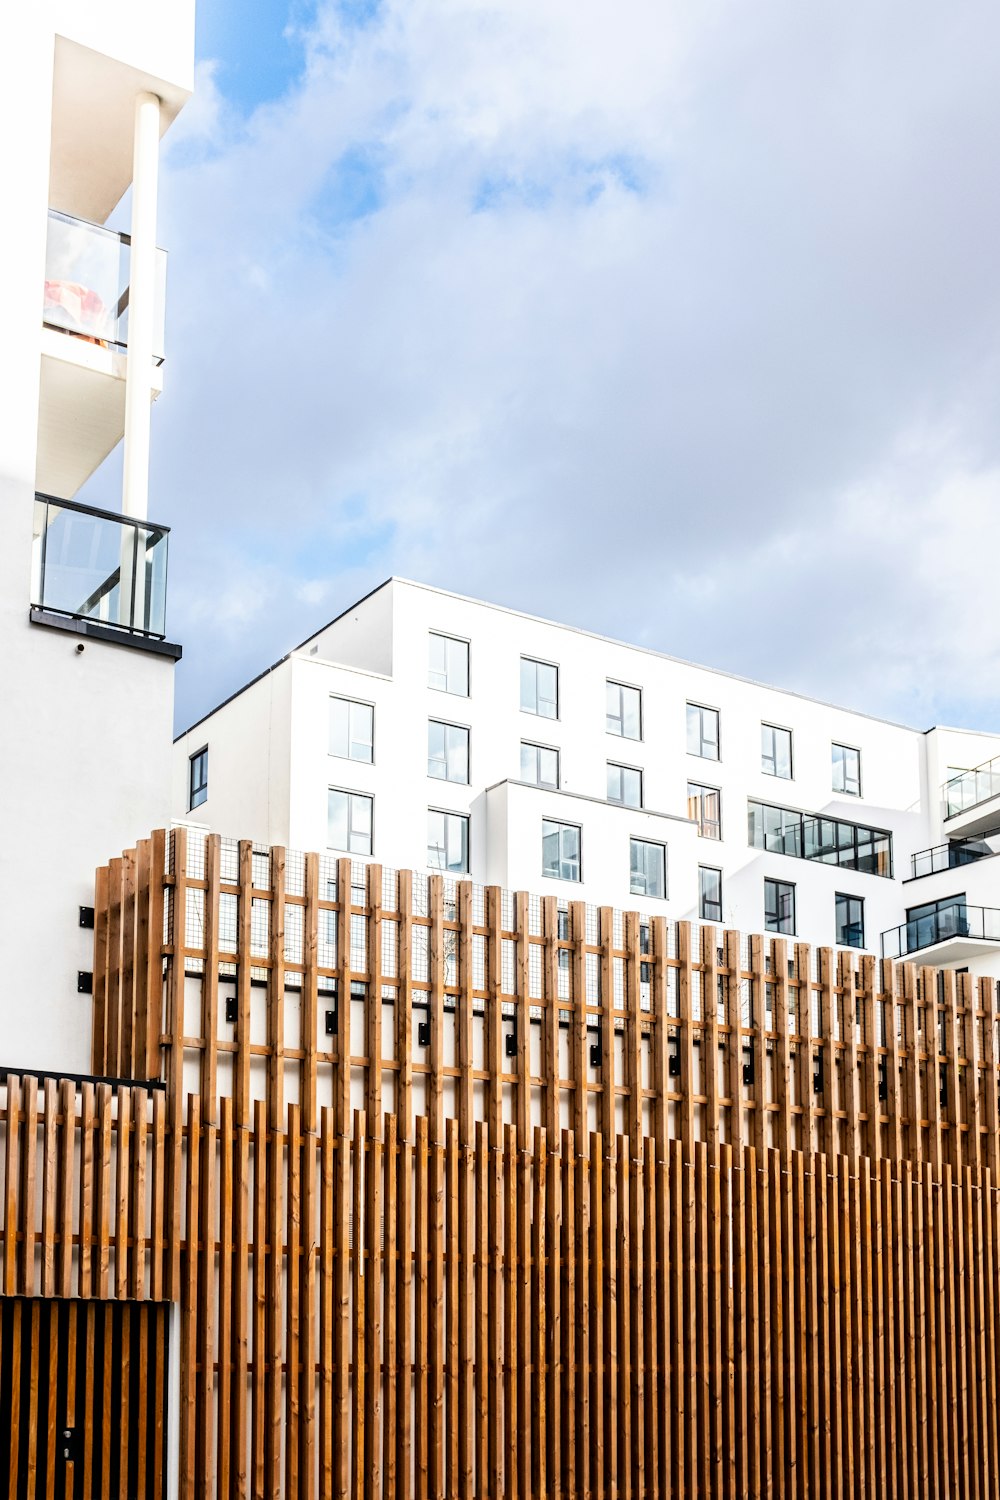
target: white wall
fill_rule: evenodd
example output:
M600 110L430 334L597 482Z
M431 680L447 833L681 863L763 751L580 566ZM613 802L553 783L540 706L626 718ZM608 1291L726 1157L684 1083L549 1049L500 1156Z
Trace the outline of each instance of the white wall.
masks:
M193 58L191 0L138 5L121 0L75 4L55 4L15 5L4 16L4 45L0 52L0 137L8 146L0 158L5 227L0 258L5 292L3 355L0 361L0 742L2 833L0 840L0 928L7 978L0 1004L0 1062L86 1071L90 1064L90 1001L76 990L76 971L92 969L92 934L78 928L78 906L93 903L94 869L168 818L173 663L162 657L29 624L31 538L36 461L42 297L49 188L55 30L65 26L90 47L113 41L121 56L134 46L142 52L132 63L190 77Z

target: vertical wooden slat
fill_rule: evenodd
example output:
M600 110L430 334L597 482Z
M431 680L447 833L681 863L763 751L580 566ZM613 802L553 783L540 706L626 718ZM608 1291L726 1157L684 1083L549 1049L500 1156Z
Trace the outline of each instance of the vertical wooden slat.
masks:
M168 1081L168 1148L167 1221L168 1227L167 1296L175 1300L179 1297L181 1282L181 1206L183 1194L182 1132L183 1120L183 1060L187 878L187 829L177 828L171 832L173 875L171 899L171 952L168 959L168 991L169 1053L167 1065Z
M56 1232L58 1209L58 1091L55 1079L46 1079L44 1086L41 1262L41 1296L51 1298L56 1294ZM62 1228L71 1230L71 1224L67 1219Z
M251 1048L251 995L253 854L252 842L244 839L238 844L238 875L237 936L235 1057L233 1090L235 1127L237 1131L249 1128L251 1121L250 1094Z
M216 1472L220 1494L228 1496L230 1489L232 1394L233 1265L234 1162L233 1100L226 1096L220 1102L218 1197L219 1232L218 1247L218 1311Z
M265 1439L267 1424L265 1397L265 1380L267 1357L266 1336L267 1252L267 1101L259 1098L254 1101L253 1118L253 1199L252 1222L253 1259L252 1280L252 1352L249 1489L254 1500L265 1500ZM329 1493L324 1493L324 1500L331 1500Z
M298 1104L289 1102L286 1138L287 1144L286 1190L285 1343L284 1494L290 1500L298 1500L299 1491L300 1437L300 1333L302 1112Z
M20 1265L18 1281L21 1295L33 1297L35 1288L36 1190L38 1116L38 1081L30 1075L25 1075L22 1086L23 1121L20 1142L21 1164L20 1215Z
M285 1116L284 1093L285 935L286 851L281 847L272 847L270 855L269 948L270 965L267 987L267 1041L268 1051L267 1084L268 1126L271 1132L283 1130Z

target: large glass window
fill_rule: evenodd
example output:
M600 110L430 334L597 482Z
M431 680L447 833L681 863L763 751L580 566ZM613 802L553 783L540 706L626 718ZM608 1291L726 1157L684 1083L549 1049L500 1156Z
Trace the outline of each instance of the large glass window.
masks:
M558 717L558 666L522 656L520 664L520 708L524 711L544 717L554 719Z
M718 868L699 866L699 916L701 920L721 924L722 920L722 871Z
M633 837L630 841L630 894L665 900L666 894L666 847L662 844Z
M334 756L369 763L373 762L373 726L374 710L372 705L338 697L331 697L329 723L329 753Z
M687 753L716 761L720 759L720 718L718 710L689 702L686 707L687 719Z
M520 779L531 784L550 789L557 790L559 786L559 753L557 749L522 741L520 748Z
M832 790L846 795L861 796L861 754L858 748L832 743Z
M428 684L431 688L460 696L469 696L469 643L464 640L431 631L429 635L429 661Z
M715 840L721 840L721 793L719 789L688 781L687 789L688 816L696 822L699 837Z
M609 802L640 809L643 804L643 772L639 769L608 762L607 769L607 798Z
M542 819L543 866L542 876L569 881L579 882L581 878L581 831L580 826Z
M208 790L208 748L206 746L198 752L191 756L189 760L189 810L193 810L207 800Z
M761 723L761 767L764 774L786 779L792 779L792 732L788 729Z
M751 799L748 804L749 844L757 848L834 865L884 877L892 877L892 833L841 820L804 814Z
M765 879L764 886L765 910L765 931L788 935L795 935L795 885L773 879Z
M451 874L467 874L469 870L469 820L468 816L432 809L428 809L427 868Z
M606 684L606 732L622 737L638 740L642 738L641 689L608 680Z
M328 795L328 826L327 841L329 846L337 850L364 855L372 855L373 800L371 796L330 787Z
M469 732L467 728L430 719L428 726L428 775L434 778L465 784L469 782Z
M837 892L835 899L836 907L836 942L839 947L863 948L865 944L864 931L864 903L862 898Z

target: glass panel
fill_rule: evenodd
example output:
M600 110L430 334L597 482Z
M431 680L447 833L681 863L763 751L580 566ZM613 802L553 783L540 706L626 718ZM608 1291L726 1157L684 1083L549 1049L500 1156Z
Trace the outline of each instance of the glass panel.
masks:
M577 826L563 824L548 820L542 820L543 859L543 875L563 880L580 881L580 830Z
M35 499L33 603L40 607L124 629L162 636L165 630L167 532L158 528L92 512L60 502Z
M348 830L348 793L331 789L328 794L328 822L327 839L328 845L338 850L347 851L349 847Z
M428 683L430 687L460 696L468 696L468 681L469 647L466 641L431 632L429 636L429 668Z
M428 814L428 839L427 862L430 869L453 874L465 874L468 870L468 818L462 815L444 813L431 810Z
M529 658L522 658L520 674L520 705L522 710L545 717L556 718L558 713L558 669L553 665L539 662Z
M43 323L103 347L126 347L128 338L129 242L114 231L50 210L48 222L43 308ZM154 294L154 362L162 363L166 264L166 253L157 249Z
M665 897L665 849L663 845L637 839L630 839L630 893L658 899Z
M687 753L714 760L719 760L719 714L717 710L688 703L687 708Z

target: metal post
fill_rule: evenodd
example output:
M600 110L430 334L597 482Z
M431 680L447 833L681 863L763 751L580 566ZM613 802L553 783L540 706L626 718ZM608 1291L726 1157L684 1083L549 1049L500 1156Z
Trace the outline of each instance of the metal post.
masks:
M154 95L145 91L137 96L135 104L127 366L125 402L123 513L142 520L147 517L153 360L156 319L156 237L158 164L160 125L160 100Z

